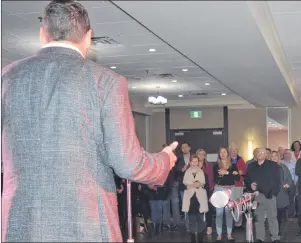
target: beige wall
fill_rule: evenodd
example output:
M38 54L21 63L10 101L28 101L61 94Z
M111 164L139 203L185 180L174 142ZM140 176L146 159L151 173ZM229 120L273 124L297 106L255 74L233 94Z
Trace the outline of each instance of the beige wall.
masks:
M195 129L218 128L223 128L223 109L221 108L197 108L193 109L171 109L170 112L170 128L173 129ZM202 118L190 118L190 112L193 111L202 111Z
M278 150L278 147L281 146L285 148L288 148L288 132L287 130L285 131L268 131L268 147L272 149L273 150Z
M265 109L251 109L247 110L229 110L229 142L230 146L233 142L239 149L239 154L246 160L250 159L248 155L248 140L252 141L252 149L263 146L266 147L267 143L266 117L266 113Z
M291 109L291 119L290 126L291 124L290 131L290 143L291 143L296 140L300 140L301 142L301 106L297 107L295 107Z
M266 147L267 143L266 118L265 109L250 109L246 110L229 110L229 144L234 143L240 148L240 153L246 161L248 158L248 140L251 139L253 144L253 148L260 146ZM170 109L170 115L171 120L170 129L186 129L209 128L223 128L223 112L222 108L195 108L192 110L201 110L203 114L202 119L190 119L190 113L191 109ZM150 152L160 151L166 139L165 132L165 112L157 112L150 116L150 125L151 129L150 136Z
M155 112L157 113L153 113L150 117L150 137L149 135L150 143L150 152L157 152L162 150L162 145L165 144L166 140L165 123L165 113L163 112Z

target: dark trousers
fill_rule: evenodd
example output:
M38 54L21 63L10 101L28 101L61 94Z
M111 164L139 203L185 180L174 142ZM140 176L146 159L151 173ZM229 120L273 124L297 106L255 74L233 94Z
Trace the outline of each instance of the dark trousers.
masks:
M287 208L277 208L277 218L278 222L279 234L280 234L281 223L283 222L286 217Z
M297 202L298 208L298 212L301 208L301 187L300 182L297 187L298 191ZM301 214L299 211L298 213L298 222L300 229L301 227Z
M188 228L189 232L194 233L199 233L203 232L206 227L206 224L205 217L204 213L198 213L194 214L188 213L188 219L189 223L188 224Z
M212 227L213 216L215 209L213 205L209 202L208 205L209 209L208 207L208 211L205 215L206 219L207 227ZM208 196L208 198L210 198L213 192L214 191L211 191Z
M151 218L152 222L156 224L164 222L163 221L163 209L164 201L162 200L150 200L151 214Z
M296 208L295 201L297 201L296 198L296 189L297 189L295 184L292 184L291 188L290 186L289 195L289 200L290 204L288 208L288 218L291 218L295 216L296 214Z

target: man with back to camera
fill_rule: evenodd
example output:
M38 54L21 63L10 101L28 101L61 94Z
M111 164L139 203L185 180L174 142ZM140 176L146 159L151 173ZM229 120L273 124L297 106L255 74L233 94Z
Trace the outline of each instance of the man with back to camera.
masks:
M3 69L2 76L2 105L3 123L2 144L4 172L4 190L2 200L2 241L14 242L118 242L122 241L118 220L117 202L113 171L122 178L150 184L163 184L176 159L173 153L177 143L167 146L161 153L149 154L141 148L135 133L135 128L128 96L128 86L125 78L85 58L91 42L92 33L90 27L88 13L79 2L59 1L61 2L50 2L46 7L40 32L40 37L43 47L36 55L16 62Z
M265 239L265 215L267 216L269 228L272 240L275 242L279 242L279 233L277 217L276 197L280 189L280 168L278 164L266 159L267 153L266 148L258 148L256 152L256 162L250 163L247 170L245 178L245 184L248 191L258 191L259 195L254 198L258 202L258 206L255 212L255 225L257 242L263 242Z

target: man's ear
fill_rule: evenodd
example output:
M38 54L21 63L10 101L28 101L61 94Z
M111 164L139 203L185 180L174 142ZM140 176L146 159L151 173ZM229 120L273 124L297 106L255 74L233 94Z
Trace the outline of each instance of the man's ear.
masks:
M91 44L92 32L91 28L87 33L85 39L85 45L86 49L89 49Z

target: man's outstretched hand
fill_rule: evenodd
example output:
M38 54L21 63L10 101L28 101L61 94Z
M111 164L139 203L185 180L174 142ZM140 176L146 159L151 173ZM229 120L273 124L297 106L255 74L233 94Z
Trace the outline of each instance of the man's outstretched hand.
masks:
M176 163L177 158L174 153L173 151L177 148L178 144L178 142L173 142L173 143L163 149L162 152L167 152L165 153L169 154L170 160L170 169L172 169L175 165L175 161Z

